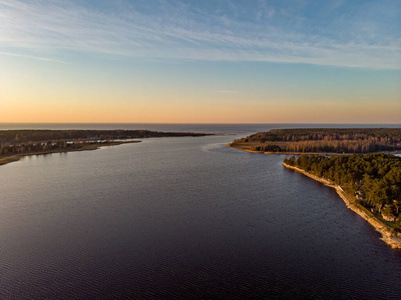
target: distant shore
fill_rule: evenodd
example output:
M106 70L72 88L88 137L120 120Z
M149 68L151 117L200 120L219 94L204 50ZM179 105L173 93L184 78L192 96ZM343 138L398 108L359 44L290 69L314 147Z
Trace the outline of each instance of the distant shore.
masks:
M227 143L226 145L231 148L251 153L255 153L281 155L319 155L340 156L347 156L351 154L364 154L362 153L342 153L322 152L277 152L259 151L251 150L243 148L239 146L235 146L234 147L232 143ZM377 153L396 154L400 154L401 152L399 151L382 151L378 152L370 152L373 153Z
M288 165L284 163L282 164L287 168L292 169L309 177L317 181L335 189L337 193L345 203L347 207L359 215L364 219L370 223L376 230L382 234L382 238L381 239L393 248L401 249L401 233L395 233L391 231L389 227L378 219L370 212L365 208L348 197L340 186L336 185L329 181L325 179L316 176L296 167Z
M249 150L271 154L281 153L282 154L296 154L300 153L307 154L312 154L316 153L330 155L356 154L379 153L387 153L391 154L401 150L401 128L287 128L285 129L272 129L266 132L258 132L245 137L236 139L231 142L229 146L243 150Z
M117 142L113 142L91 143L86 143L81 145L83 146L79 148L61 149L55 149L44 151L35 151L18 154L8 155L10 156L5 156L0 158L0 165L5 165L5 164L21 160L23 157L37 155L44 155L56 153L61 153L81 151L96 150L104 146L113 146L130 143L138 143L142 141L121 141Z
M21 129L17 130L0 130L0 165L17 161L26 156L78 151L95 150L103 146L113 146L128 143L136 143L141 141L137 139L151 138L172 137L197 137L215 135L214 133L174 132L166 132L146 130L129 130L117 129L107 130L103 129L99 130L89 129L85 130L63 129L42 129L38 130L34 129Z

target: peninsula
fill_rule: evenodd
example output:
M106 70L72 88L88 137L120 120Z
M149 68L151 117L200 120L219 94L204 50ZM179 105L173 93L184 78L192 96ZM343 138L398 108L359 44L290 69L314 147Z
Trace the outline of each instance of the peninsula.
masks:
M214 134L206 133L178 132L164 132L144 130L0 130L0 165L20 160L24 156L76 151L95 150L102 146L113 146L125 143L136 143L141 141L135 139L163 137L183 137L187 136L196 137L211 135Z
M280 129L257 133L247 137L235 140L227 146L250 152L270 154L298 154L298 157L285 158L283 164L287 168L292 169L335 189L348 207L366 220L382 234L382 240L394 248L401 248L401 158L390 154L401 150L401 128L350 128L330 129L314 128L312 129Z
M394 248L401 248L401 216L400 212L401 202L401 158L392 155L380 154L368 154L364 155L357 155L329 157L316 155L310 156L306 155L302 155L296 159L295 157L285 158L283 163L286 168L293 169L305 175L330 187L335 188L340 197L344 200L348 208L352 210L358 214L372 225L382 234L382 240Z
M301 128L297 129L276 129L265 132L260 132L247 137L234 140L228 146L238 149L250 152L256 152L273 154L274 153L280 154L323 153L334 155L346 154L384 152L394 153L401 150L401 128Z

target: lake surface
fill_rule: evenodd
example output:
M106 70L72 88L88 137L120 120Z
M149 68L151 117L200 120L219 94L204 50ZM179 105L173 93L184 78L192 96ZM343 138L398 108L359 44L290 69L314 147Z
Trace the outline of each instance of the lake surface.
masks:
M41 124L22 128L116 128L231 133L236 135L145 139L140 143L106 147L99 150L29 157L0 167L0 299L222 299L401 299L401 251L392 249L379 239L380 235L365 221L347 208L334 190L282 166L283 155L252 154L229 148L225 144L236 138L272 128L305 127L320 127L324 125L268 124L264 125L126 124L111 125L87 124ZM21 128L11 124L1 124L2 128ZM358 127L362 125L343 125L347 127Z

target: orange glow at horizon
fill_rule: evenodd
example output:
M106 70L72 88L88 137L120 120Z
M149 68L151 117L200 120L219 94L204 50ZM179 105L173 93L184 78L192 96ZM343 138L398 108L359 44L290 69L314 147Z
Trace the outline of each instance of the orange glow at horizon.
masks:
M323 101L311 103L300 101L294 103L286 100L246 101L236 101L222 102L209 100L205 101L198 100L194 101L175 100L165 101L161 99L155 99L144 101L132 101L122 100L108 101L100 99L88 99L84 101L67 101L37 100L32 98L28 101L13 98L11 106L4 102L0 102L0 109L4 112L0 122L9 123L401 123L400 104L395 101L389 101L379 106L375 103L343 103L339 105L334 101Z

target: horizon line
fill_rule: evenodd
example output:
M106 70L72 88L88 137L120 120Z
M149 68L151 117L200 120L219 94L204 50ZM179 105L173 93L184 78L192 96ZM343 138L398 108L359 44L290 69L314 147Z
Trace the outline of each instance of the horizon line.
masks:
M274 122L267 123L263 122L220 122L222 123L214 122L196 122L194 123L182 122L127 122L0 122L0 124L164 124L168 125L169 124L180 125L180 124L184 125L191 124L195 125L212 124L241 124L248 125L256 124L254 125L261 124L330 124L334 125L338 124L349 125L358 124L387 125L401 125L401 123L385 123L377 122L371 123L349 122L351 123L345 122L329 122L325 123L317 122Z

